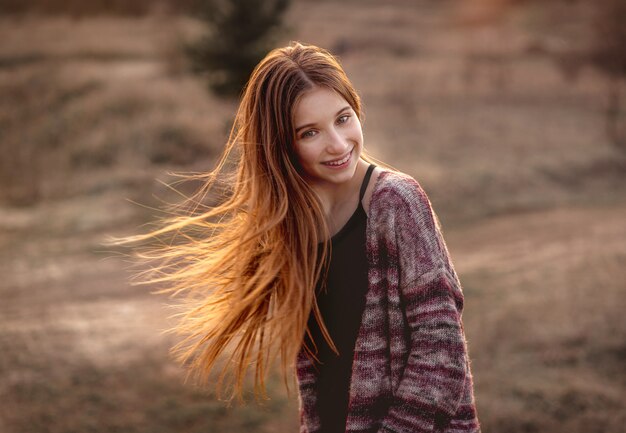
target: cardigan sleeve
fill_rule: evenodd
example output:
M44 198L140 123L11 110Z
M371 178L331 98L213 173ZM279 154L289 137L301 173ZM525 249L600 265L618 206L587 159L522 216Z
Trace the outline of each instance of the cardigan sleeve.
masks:
M395 235L391 241L395 242L399 271L399 284L401 299L409 329L410 349L403 374L386 415L382 421L379 433L413 433L438 431L439 426L455 414L459 406L469 368L465 338L461 318L463 306L463 296L460 283L449 256L437 218L425 193L415 180L411 179L401 183L397 189L398 198L393 209L393 223Z

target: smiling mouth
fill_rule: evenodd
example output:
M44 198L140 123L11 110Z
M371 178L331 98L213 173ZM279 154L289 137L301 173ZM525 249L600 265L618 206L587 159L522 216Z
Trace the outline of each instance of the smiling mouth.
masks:
M353 149L351 149L346 156L345 156L340 159L334 160L335 161L323 162L322 164L330 166L340 166L346 163L350 160Z

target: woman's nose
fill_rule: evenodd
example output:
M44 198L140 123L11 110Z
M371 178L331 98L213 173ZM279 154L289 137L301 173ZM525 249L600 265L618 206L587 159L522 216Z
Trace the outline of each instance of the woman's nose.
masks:
M336 129L331 129L328 136L327 148L329 152L335 154L339 155L344 154L348 147L347 139L341 135Z

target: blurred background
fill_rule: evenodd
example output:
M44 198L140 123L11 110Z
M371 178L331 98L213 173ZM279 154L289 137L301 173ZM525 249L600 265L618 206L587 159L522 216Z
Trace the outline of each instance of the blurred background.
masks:
M274 0L156 1L0 0L0 433L139 432L296 432L298 424L295 387L288 396L277 373L269 383L269 401L228 408L211 393L184 381L184 373L167 352L176 339L162 332L172 325L167 297L152 295L149 287L130 287L129 262L103 243L106 237L138 233L162 214L153 208L181 199L164 185L176 179L167 172L210 171L225 142L236 109L239 86L263 52L294 40L317 44L337 54L365 102L365 144L373 155L414 176L430 195L467 297L463 317L474 377L476 401L483 432L618 433L626 427L626 85L626 2L615 0L387 0Z

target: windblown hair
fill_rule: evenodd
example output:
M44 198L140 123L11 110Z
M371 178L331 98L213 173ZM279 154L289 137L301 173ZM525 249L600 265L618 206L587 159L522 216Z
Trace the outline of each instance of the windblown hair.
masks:
M308 319L312 310L327 341L334 347L320 316L315 300L315 287L329 253L328 233L320 201L303 178L294 151L295 129L293 119L294 108L304 93L318 86L332 89L346 100L361 120L362 116L360 99L339 63L329 52L314 46L293 43L286 47L271 51L255 68L245 88L226 147L215 169L203 177L205 195L224 174L229 163L234 160L236 169L231 179L230 192L221 204L211 207L196 206L195 211L167 219L162 228L136 237L131 240L161 239L163 235L172 235L178 242L166 242L141 254L144 259L156 261L145 281L165 284L165 291L175 294L184 293L183 310L175 331L185 336L175 349L181 359L200 380L206 381L222 353L228 356L217 382L218 393L223 389L225 377L231 378L231 397L242 397L243 383L248 366L255 365L254 395L264 395L268 367L276 356L280 355L283 375L287 385L287 371L303 344L313 357L315 352L304 343ZM319 254L319 242L324 246Z

